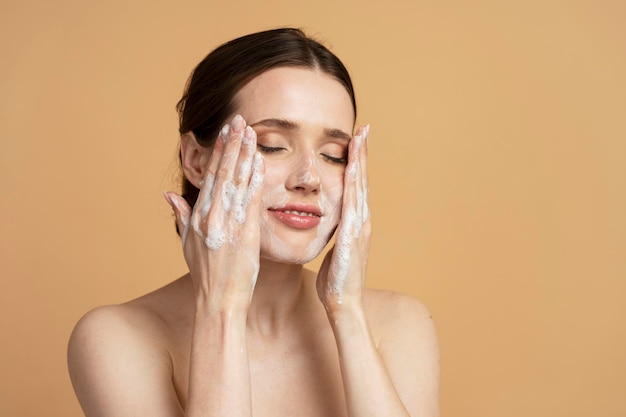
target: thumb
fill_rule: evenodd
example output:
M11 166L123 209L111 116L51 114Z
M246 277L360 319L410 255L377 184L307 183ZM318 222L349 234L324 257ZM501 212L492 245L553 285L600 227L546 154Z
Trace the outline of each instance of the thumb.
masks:
M319 294L322 294L322 290L323 290L327 280L331 261L333 256L333 252L336 250L334 245L326 254L320 267L318 271L317 282L317 289Z
M177 228L179 233L184 240L189 223L192 211L190 206L184 198L173 192L164 192L164 196L169 205L171 206L174 211L175 215Z

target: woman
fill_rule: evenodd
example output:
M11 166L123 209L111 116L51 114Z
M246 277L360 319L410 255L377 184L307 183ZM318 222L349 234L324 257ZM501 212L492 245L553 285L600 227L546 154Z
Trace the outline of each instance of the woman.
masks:
M359 416L438 416L438 351L434 327L425 307L407 296L363 288L371 229L367 200L366 164L368 127L355 128L356 108L351 80L343 64L326 48L295 29L280 29L251 34L224 44L207 56L194 70L180 102L181 164L184 177L182 196L168 191L165 197L173 209L190 273L160 289L124 304L99 308L86 314L76 326L68 348L69 371L78 397L86 416ZM336 243L317 273L304 269L303 264L318 256L336 230Z

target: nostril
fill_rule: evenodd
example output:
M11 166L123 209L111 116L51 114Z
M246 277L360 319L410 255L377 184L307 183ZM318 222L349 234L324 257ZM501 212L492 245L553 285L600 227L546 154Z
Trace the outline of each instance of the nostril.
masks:
M309 192L316 192L320 184L320 173L318 169L319 168L313 157L307 157L300 160L297 164L293 166L287 181L287 187L294 190Z

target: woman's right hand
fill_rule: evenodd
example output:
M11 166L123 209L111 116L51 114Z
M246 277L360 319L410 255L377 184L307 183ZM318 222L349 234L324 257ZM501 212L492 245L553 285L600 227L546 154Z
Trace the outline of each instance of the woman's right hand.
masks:
M263 158L256 150L256 133L246 123L240 115L233 118L230 126L226 125L221 131L212 151L196 204L192 210L184 198L173 192L164 193L175 213L178 229L181 233L185 260L189 268L197 300L210 310L229 311L248 308L259 271L260 233L260 197L264 174Z

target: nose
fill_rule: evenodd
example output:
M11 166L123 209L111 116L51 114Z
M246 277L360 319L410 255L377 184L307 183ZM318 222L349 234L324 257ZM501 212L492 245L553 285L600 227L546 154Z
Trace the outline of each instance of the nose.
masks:
M305 155L303 158L296 162L290 174L287 179L286 188L290 190L307 192L308 193L317 193L320 188L320 172L314 155Z

